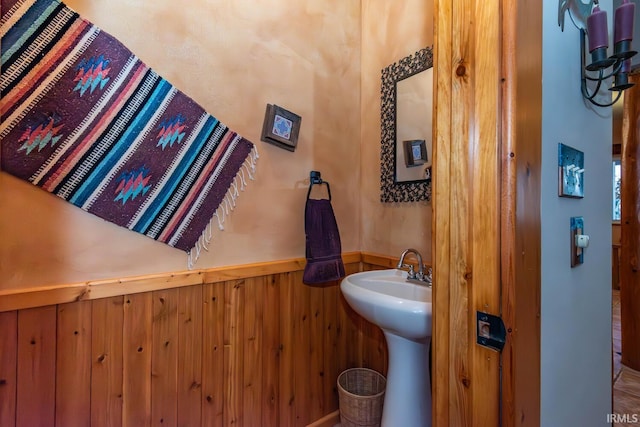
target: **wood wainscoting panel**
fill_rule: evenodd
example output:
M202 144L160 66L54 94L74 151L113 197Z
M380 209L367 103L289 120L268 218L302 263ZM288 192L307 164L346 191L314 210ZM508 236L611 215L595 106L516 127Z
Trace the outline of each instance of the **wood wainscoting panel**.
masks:
M123 355L123 427L140 427L149 426L151 422L151 410L152 342L152 325L153 305L152 292L136 294L125 296L123 330L123 346L121 350Z
M0 425L5 426L9 426L15 424L16 396L17 340L17 310L8 312L0 313L0 350L0 385Z
M280 330L281 305L280 296L280 285L282 280L286 280L286 274L277 274L264 277L264 284L262 304L263 310L262 339L262 399L261 403L262 419L260 425L268 426L273 425L281 425L279 419L279 402L280 398L279 383L281 365L280 356L281 341Z
M18 335L17 350L17 368L16 417L15 422L17 426L48 426L55 425L55 411L56 403L55 399L56 367L56 318L57 313L56 306L47 306L18 311L17 328Z
M110 427L122 427L123 401L123 362L124 298L124 295L92 301L92 334L91 393L91 425Z
M280 332L279 383L279 419L280 425L296 425L295 416L295 393L294 344L295 340L294 335L294 319L290 310L295 305L294 292L294 278L292 274L284 274L280 276L280 314L278 317Z
M224 403L224 381L219 380L224 377L224 334L225 302L225 282L210 283L203 286L203 330L202 349L203 353L202 366L202 426L220 427L223 425Z
M202 301L203 291L201 285L192 286L179 288L178 309L178 374L177 378L178 390L177 406L178 414L178 425L195 426L201 425L202 385L202 359L203 305Z
M300 279L300 286L305 286L309 293L309 298L308 315L310 320L309 329L309 345L307 349L310 362L309 382L306 384L302 383L300 388L309 390L308 391L310 401L309 410L305 415L305 424L322 417L333 410L326 407L325 394L323 393L324 381L323 377L325 369L324 360L324 337L329 331L325 331L326 315L323 300L323 295L325 292L325 286L309 286L303 285ZM298 272L299 276L302 280L302 272ZM337 286L337 283L327 286Z
M224 327L224 371L223 375L225 404L224 411L223 425L243 425L242 408L243 396L242 392L243 368L242 364L243 356L243 350L244 312L244 302L245 280L233 280L225 282L225 304Z
M247 415L244 421L244 425L262 425L262 412L263 374L264 368L263 359L270 357L262 352L263 329L264 323L269 323L269 318L265 318L264 293L266 284L265 276L246 279L245 286L243 320L244 325L242 337L244 349L241 362L242 370L242 412ZM269 315L274 314L269 311Z
M57 315L56 376L56 426L90 425L91 417L91 403L90 399L91 383L91 338L92 334L91 321L91 301L83 301L76 303L70 303L58 305Z
M4 312L0 314L2 353L0 357L0 418L2 426L51 425L146 426L154 425L225 426L305 426L338 410L337 378L340 372L350 367L368 367L386 374L387 354L384 338L380 330L354 313L344 300L337 281L311 287L302 282L302 269L280 273L280 264L273 274L254 276L255 268L250 268L246 278L234 270L236 278L186 286L182 278L174 289L164 288L165 278L158 290ZM381 264L345 263L347 275L365 269L385 268L390 261L381 256Z
M179 339L179 327L178 312L180 288L156 291L152 293L152 355L151 398L151 424L155 426L160 425L176 425L178 421L178 403L174 391L178 389L178 357L180 344Z
M293 341L288 343L293 355L294 389L294 400L293 404L295 411L295 426L304 423L305 415L305 410L310 410L313 403L311 397L310 391L311 387L306 387L302 384L302 378L295 375L297 372L308 372L304 377L305 382L312 382L315 375L310 349L311 347L311 340L312 326L310 308L310 294L309 289L301 281L301 275L296 271L293 275L293 296L292 305L287 311L293 314L292 324L293 328ZM313 420L318 418L311 417L308 419Z
M322 346L323 370L321 374L323 384L322 387L324 394L322 398L325 408L323 415L327 414L331 408L338 407L337 377L343 369L340 365L341 360L339 356L340 345L339 340L341 331L338 326L339 322L338 311L341 293L338 285L324 287L322 294L323 313L324 319L323 325L324 329L323 337L324 341Z

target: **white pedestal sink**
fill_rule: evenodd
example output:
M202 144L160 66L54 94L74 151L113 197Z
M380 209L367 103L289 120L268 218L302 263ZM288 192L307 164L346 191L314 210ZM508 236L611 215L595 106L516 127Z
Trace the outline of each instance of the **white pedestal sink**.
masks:
M389 362L386 388L382 419L382 427L410 426L415 427L431 427L431 396L429 370L429 349L432 327L432 307L431 288L425 285L405 281L408 273L395 269L363 272L347 276L341 283L341 290L350 306L359 314L382 329L386 338L389 354Z

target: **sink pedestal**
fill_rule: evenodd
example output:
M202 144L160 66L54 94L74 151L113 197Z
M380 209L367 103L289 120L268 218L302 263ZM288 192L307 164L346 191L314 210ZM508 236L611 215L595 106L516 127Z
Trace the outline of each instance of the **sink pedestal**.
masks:
M407 281L407 272L395 269L355 273L346 277L341 283L341 290L348 304L362 317L381 328L384 333L389 353L386 389L381 423L383 427L431 427L431 397L429 367L429 349L432 333L432 288L422 283Z
M431 337L418 340L413 340L401 337L383 329L384 334L387 342L389 362L386 387L381 426L386 427L408 426L417 427L431 427L431 398L429 364L429 348Z

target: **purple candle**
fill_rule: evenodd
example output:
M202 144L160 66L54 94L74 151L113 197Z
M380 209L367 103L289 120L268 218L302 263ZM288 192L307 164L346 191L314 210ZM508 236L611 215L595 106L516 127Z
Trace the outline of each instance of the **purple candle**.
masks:
M624 40L632 40L633 36L634 14L635 4L628 0L624 0L622 4L615 10L614 44Z
M592 52L596 49L604 47L604 48L608 47L608 32L606 11L601 11L599 6L595 6L591 14L587 19L587 30L589 42L589 51Z

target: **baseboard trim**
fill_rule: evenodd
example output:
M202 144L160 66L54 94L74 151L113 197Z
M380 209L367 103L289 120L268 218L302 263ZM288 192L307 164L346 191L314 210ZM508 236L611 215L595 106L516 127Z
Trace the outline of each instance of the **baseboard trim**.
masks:
M308 425L307 427L333 427L338 424L339 424L340 420L339 414L339 410L337 410Z

